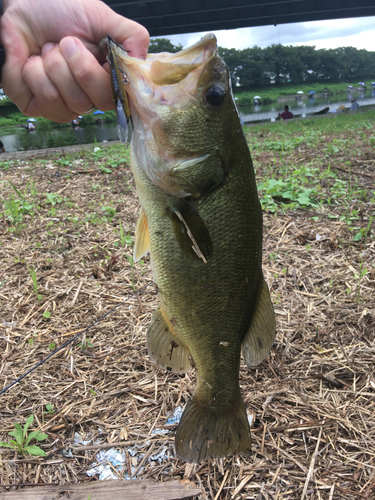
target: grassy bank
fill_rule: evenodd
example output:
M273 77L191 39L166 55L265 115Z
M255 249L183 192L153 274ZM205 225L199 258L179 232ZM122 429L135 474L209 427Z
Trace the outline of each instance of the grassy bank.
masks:
M30 484L65 484L94 480L86 474L94 462L107 463L97 452L110 446L127 456L124 464L111 466L111 473L120 479L189 480L203 489L202 499L234 500L268 498L283 500L301 500L307 489L309 498L325 500L373 498L373 484L375 438L374 307L375 274L374 247L375 188L374 111L322 119L264 124L244 129L252 152L264 218L263 269L277 317L277 337L269 355L261 365L250 370L242 360L239 375L244 402L252 422L252 450L249 457L232 457L189 465L175 457L174 436L176 425L167 421L176 408L184 407L192 396L196 381L194 370L182 376L163 370L150 359L146 346L146 332L152 315L159 305L148 256L138 263L133 262L134 230L140 209L129 165L129 150L120 144L96 152L84 150L70 154L69 149L43 160L23 154L22 160L6 161L7 155L0 155L0 346L4 361L0 368L3 388L103 315L110 314L2 395L1 441L9 442L16 422L22 425L34 414L33 430L46 432L46 438L37 444L47 453L47 460L28 455L23 459L10 448L1 448L1 488L19 489Z
M359 187L362 179L355 174L357 167L366 168L374 156L375 140L373 125L375 118L375 109L350 115L338 114L326 119L308 119L299 121L266 123L251 127L245 127L245 133L257 167L257 173L260 177L259 188L262 194L261 202L264 208L275 212L289 210L296 207L315 210L322 215L334 218L334 208L347 203L347 214L338 216L347 222L349 229L356 234L364 229L357 225L362 219L364 213L369 211L374 214L375 190L363 191ZM370 179L375 177L364 170L364 177ZM346 174L344 183L342 171Z
M279 85L273 85L255 88L251 90L243 91L234 88L234 95L239 99L239 103L243 105L249 105L253 104L253 97L258 94L263 102L276 102L281 97L295 97L298 91L303 91L305 95L312 90L319 94L323 93L326 88L329 94L339 94L347 91L348 83L341 83L333 84L325 83L321 84L311 83L303 83L298 85L291 85L287 84ZM371 86L370 82L367 82L367 93ZM354 88L358 88L358 85L352 84Z

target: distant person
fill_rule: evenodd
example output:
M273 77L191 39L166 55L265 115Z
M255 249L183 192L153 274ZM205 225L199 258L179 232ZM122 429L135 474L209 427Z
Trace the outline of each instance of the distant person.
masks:
M350 110L353 111L357 111L360 107L361 106L357 103L356 99L352 99L354 100L351 100L351 105Z
M254 99L254 105L258 105L259 103L258 99Z
M5 153L6 152L5 147L2 141L0 139L0 151L1 153Z
M35 130L35 126L31 121L27 123L29 124L27 125L29 133L30 132L34 132Z
M278 118L282 118L284 120L293 118L293 114L289 111L289 106L287 105L285 105L283 113L279 113Z

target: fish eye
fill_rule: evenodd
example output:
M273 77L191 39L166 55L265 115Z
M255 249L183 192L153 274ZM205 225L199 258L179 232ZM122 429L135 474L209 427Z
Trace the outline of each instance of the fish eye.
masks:
M210 104L214 106L219 106L223 103L225 96L226 93L224 89L225 88L215 85L207 89L206 96L206 101Z

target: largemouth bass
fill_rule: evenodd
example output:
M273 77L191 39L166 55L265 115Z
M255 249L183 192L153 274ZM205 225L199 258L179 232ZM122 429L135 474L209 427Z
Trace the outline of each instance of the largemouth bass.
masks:
M130 57L121 46L109 40L109 55L117 108L129 96L134 130L131 145L131 164L142 209L137 225L134 257L137 261L150 250L153 275L159 291L160 306L153 316L147 334L147 344L151 358L163 367L182 374L195 366L197 376L197 386L193 398L188 402L176 432L175 443L177 456L190 463L234 453L248 455L251 448L250 428L238 381L241 351L249 367L259 364L267 354L274 340L275 322L269 291L262 274L262 216L251 158L231 91L229 71L219 55L215 35L209 34L194 45L175 54L150 54L145 61Z

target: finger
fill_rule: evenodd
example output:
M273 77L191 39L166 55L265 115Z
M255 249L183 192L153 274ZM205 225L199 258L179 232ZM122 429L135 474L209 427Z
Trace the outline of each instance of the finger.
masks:
M61 52L65 58L72 74L77 83L89 98L90 100L98 109L105 110L113 109L113 101L109 75L92 54L79 39L72 37L67 37L62 39L59 45Z
M77 116L69 110L60 93L48 76L45 71L43 61L41 56L31 56L23 67L23 79L30 89L34 97L30 101L25 111L26 115L41 116L62 123L70 121Z
M143 26L137 25L138 28L135 31L134 35L122 40L121 44L122 43L124 47L129 53L133 57L141 58L142 59L146 59L149 43L150 38L148 32Z
M50 44L46 44L42 50L44 67L47 75L60 93L68 109L78 115L86 111L92 107L93 103L85 92L80 86L75 79L65 58L62 54L58 45Z
M146 59L150 37L148 31L144 27L133 21L119 16L123 21L113 27L113 37L117 42L122 44L132 57L138 57L136 58Z

